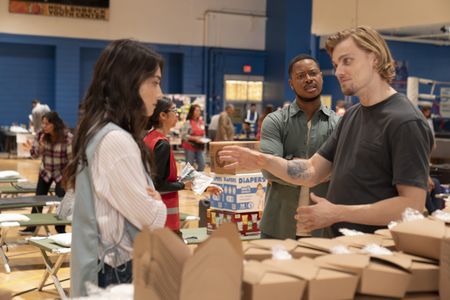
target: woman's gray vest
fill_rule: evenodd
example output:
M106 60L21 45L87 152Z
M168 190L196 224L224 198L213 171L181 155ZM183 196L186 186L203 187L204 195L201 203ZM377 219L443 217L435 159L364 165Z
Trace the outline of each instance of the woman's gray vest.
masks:
M123 131L123 129L112 123L108 123L97 133L94 136L87 146L86 154L88 165L83 168L76 177L74 210L73 215L72 228L71 273L71 291L70 295L72 298L77 297L86 296L86 291L85 282L89 282L98 285L98 272L102 266L99 262L98 249L101 242L95 212L94 191L89 166L91 166L95 150L100 142L107 133L114 130L119 130ZM138 230L126 220L126 232L130 235L133 240ZM115 245L106 246L107 251L102 255L101 262L108 251L114 251ZM151 187L153 187L151 180L148 180Z

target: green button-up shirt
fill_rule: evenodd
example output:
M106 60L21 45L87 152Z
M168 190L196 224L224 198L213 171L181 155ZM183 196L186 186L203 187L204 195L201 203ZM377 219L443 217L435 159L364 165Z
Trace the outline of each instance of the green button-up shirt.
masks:
M308 122L306 113L300 109L295 100L289 107L274 112L268 115L264 120L262 127L261 134L260 151L266 153L289 159L296 158L311 158L315 153L331 134L337 126L339 118L334 112L322 104L319 109L315 112L311 120L311 126L308 141ZM261 222L261 232L280 239L290 238L295 239L296 235L296 223L295 217L301 187L290 184L263 170L264 175L270 182L267 187L265 198L266 204ZM327 193L328 183L323 183L310 189L310 191L321 197L325 197Z

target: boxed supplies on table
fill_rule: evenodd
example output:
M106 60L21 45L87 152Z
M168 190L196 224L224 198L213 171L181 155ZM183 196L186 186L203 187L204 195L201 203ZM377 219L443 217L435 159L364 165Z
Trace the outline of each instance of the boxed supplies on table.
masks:
M243 142L235 141L226 141L224 142L211 142L209 145L210 158L210 162L211 172L218 174L236 174L243 173L260 172L260 169L256 169L252 170L239 168L239 166L235 168L229 169L225 169L224 166L228 163L220 161L219 152L226 146L239 146L248 148L254 150L259 150L259 141L241 141Z
M260 234L260 222L262 214L262 211L246 212L235 212L227 211L212 209L208 209L207 214L207 229L208 233L209 233L220 227L224 223L235 223L239 231L242 235L253 235Z
M213 183L221 187L224 191L219 195L211 195L210 200L211 208L236 212L240 212L263 211L264 207L265 191L268 182L260 172L258 173L249 173L232 175L222 174L215 174Z

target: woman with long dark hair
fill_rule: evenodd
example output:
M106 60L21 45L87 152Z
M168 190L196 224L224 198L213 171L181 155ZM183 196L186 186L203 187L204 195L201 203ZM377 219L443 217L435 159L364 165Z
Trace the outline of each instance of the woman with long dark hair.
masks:
M186 162L190 163L193 167L196 162L198 171L204 171L205 167L204 151L205 145L202 139L205 135L205 127L203 121L201 117L201 107L196 104L191 105L187 116L186 121L182 129L182 146L184 149Z
M131 282L132 277L131 262L134 235L145 225L152 229L164 227L166 218L166 209L159 194L155 191L150 175L150 157L143 140L148 119L153 113L157 99L163 95L160 86L163 63L162 57L141 43L131 40L118 40L109 44L101 54L94 68L93 78L86 95L80 107L80 114L73 145L73 159L66 169L66 187L75 187L75 203L73 217L73 227L71 261L71 297L78 297L86 294L85 281L104 287L114 283Z
M62 180L63 170L68 163L72 155L72 135L69 131L57 112L52 111L44 114L41 120L41 130L37 132L35 139L31 147L30 153L32 158L37 158L41 157L42 161L40 166L37 186L36 191L36 195L47 195L53 182L55 182L55 192L58 197L64 197L65 192L62 186ZM22 234L35 232L35 227L28 227L21 231ZM65 232L65 225L54 227L59 234ZM42 212L42 207L33 207L32 213Z

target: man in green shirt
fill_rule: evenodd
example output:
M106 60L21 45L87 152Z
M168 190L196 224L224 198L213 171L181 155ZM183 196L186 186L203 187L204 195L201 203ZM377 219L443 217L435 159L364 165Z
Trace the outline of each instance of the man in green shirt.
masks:
M327 139L336 127L339 117L331 110L322 104L320 98L323 83L322 74L316 59L308 55L301 54L292 59L288 69L290 86L296 95L295 100L290 105L268 115L265 119L262 126L260 148L261 152L289 159L304 158L309 159ZM295 216L298 206L304 206L309 205L309 188L288 183L268 172L263 170L263 174L269 181L265 198L266 204L261 223L262 238L277 238L281 239L290 238L294 239L299 236L307 236L311 233L296 231L296 223ZM329 183L321 183L310 190L317 195L326 196ZM321 230L312 233L316 236L321 235Z

